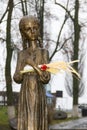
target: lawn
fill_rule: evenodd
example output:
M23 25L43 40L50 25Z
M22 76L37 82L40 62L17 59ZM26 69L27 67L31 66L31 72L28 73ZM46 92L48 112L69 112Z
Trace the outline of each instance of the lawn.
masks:
M0 106L0 130L11 130L9 126L8 118L7 111L7 107ZM74 120L74 117L73 119L71 118L65 118L67 119L57 120L52 120L51 124L49 125L58 124L62 122L73 120ZM78 118L75 118L75 120L76 119Z
M8 119L7 112L7 107L0 106L0 130L10 130Z

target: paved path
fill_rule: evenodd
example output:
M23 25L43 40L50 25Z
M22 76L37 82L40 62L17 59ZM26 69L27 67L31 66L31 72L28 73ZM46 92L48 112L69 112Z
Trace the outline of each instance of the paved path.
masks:
M61 130L66 129L77 129L75 130L79 129L77 130L82 129L82 130L85 129L87 130L87 117L85 117L83 118L78 119L71 121L70 121L63 123L57 124L50 126L50 129L48 130L56 130L60 129L58 130L63 129Z

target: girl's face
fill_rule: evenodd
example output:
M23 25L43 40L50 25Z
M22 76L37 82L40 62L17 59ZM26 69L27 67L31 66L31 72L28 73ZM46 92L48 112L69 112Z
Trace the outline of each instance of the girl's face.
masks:
M37 22L33 21L28 21L24 24L24 28L23 33L26 38L31 41L37 40L39 35L39 24Z

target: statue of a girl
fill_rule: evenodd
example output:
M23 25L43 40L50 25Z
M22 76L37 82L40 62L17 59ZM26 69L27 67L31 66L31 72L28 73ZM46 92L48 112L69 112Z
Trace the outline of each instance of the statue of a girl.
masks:
M16 70L13 78L16 83L21 83L21 89L19 98L18 111L18 130L48 130L48 120L47 107L46 98L45 89L43 84L47 84L48 83L50 79L50 75L49 72L40 70L41 69L37 66L43 64L47 64L49 61L49 54L47 50L42 48L42 45L40 35L40 25L39 21L36 17L30 16L24 16L20 21L19 26L23 42L23 50L19 52L17 62ZM34 71L21 74L20 72L28 65L33 67Z

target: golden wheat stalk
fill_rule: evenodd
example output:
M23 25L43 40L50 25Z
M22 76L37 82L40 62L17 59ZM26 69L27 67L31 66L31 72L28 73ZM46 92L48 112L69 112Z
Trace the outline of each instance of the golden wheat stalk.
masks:
M74 74L79 78L80 78L80 76L78 72L72 67L71 68L71 64L76 63L74 62L79 62L79 60L73 60L75 61L68 62L60 61L47 64L45 64L45 66L47 66L46 70L44 70L54 74L58 73L62 70L68 72L70 72ZM20 72L22 73L32 72L35 70L33 68L29 70L24 70ZM38 65L39 68L42 68L40 67L44 65L41 65Z

